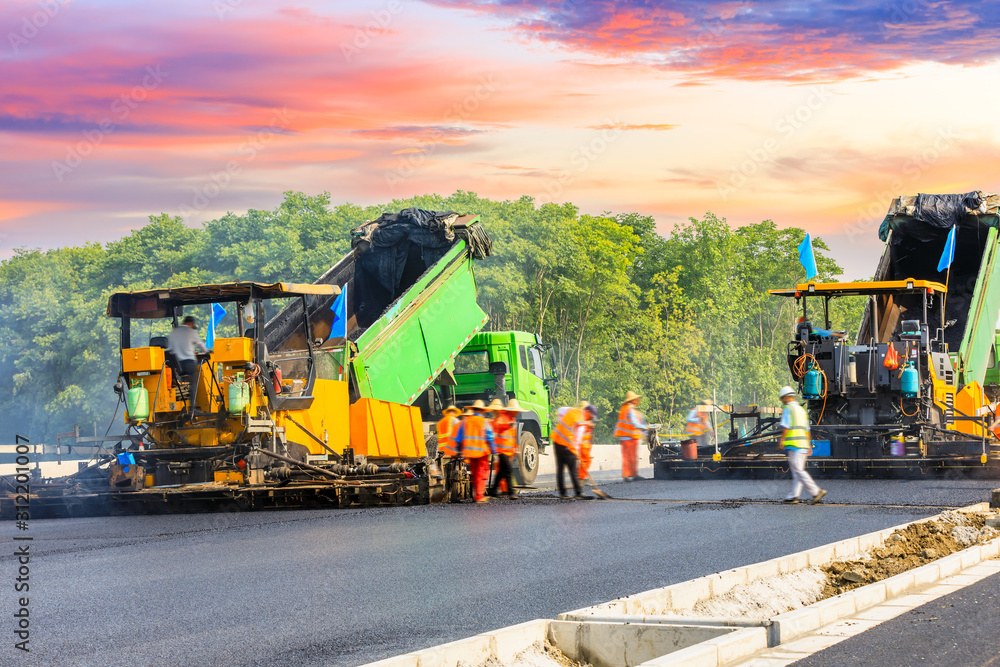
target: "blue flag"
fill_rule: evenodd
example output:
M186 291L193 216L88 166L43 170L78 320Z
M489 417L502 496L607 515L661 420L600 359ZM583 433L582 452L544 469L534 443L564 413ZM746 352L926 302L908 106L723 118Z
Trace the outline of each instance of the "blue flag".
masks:
M799 260L806 272L806 279L810 280L817 275L818 271L812 246L810 233L806 233L804 240L798 245Z
M937 268L940 273L948 269L953 261L954 257L956 231L957 227L953 226L949 233L941 256Z
M346 283L341 292L335 300L331 308L334 314L330 335L327 339L338 338L346 338L347 315L346 308L347 285Z
M218 325L225 316L226 314L226 310L221 304L213 303L210 319L206 336L206 348L213 349L215 338L215 330Z

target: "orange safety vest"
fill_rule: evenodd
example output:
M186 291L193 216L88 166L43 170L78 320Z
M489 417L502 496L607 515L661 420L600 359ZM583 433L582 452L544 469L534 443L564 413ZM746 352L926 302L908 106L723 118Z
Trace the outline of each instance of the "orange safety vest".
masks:
M700 436L706 433L709 429L707 415L695 408L698 421L686 421L686 433L696 436Z
M457 451L455 447L454 436L457 429L458 419L451 415L446 415L437 423L438 445L438 451L442 456L453 457L457 456Z
M572 408L566 412L557 425L555 430L552 435L552 440L558 445L565 447L577 455L579 455L575 443L575 429L577 424L587 420L583 411L577 408Z
M633 439L638 440L642 435L641 431L628 419L630 410L635 408L630 404L624 404L620 410L618 419L614 433L615 439Z
M467 459L487 457L491 452L486 436L486 432L488 425L486 420L482 415L475 414L464 418L462 423L463 433L463 438L460 444L462 448L462 455Z
M581 458L589 460L592 446L593 428L589 426L584 428L584 432L581 441Z
M507 414L502 414L493 420L493 426L495 434L497 453L512 457L517 454L517 444L516 440L517 428L515 420Z

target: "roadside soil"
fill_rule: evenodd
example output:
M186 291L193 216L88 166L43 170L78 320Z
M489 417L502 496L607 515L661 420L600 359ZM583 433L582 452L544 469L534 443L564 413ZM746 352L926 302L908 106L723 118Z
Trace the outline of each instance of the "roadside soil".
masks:
M548 642L538 642L518 653L510 663L503 663L492 656L480 667L593 667L588 663L576 662L572 660Z
M923 565L971 546L997 537L1000 533L984 525L989 514L950 511L942 514L934 520L915 523L893 532L885 541L884 546L875 548L860 558L843 561L835 561L821 568L827 579L820 599L824 599L882 580Z

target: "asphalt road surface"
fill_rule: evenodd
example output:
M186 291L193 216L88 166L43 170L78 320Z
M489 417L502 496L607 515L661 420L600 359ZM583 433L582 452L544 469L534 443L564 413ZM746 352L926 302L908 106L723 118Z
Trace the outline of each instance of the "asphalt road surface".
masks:
M997 621L1000 604L1000 575L993 576L915 609L795 663L796 667L835 667L864 664L886 667L908 667L912 665L993 666L1000 664L1000 644Z
M787 506L774 502L787 492L789 481L645 481L612 484L606 472L597 480L616 500L560 501L543 492L532 498L496 501L487 505L443 505L388 509L87 518L32 521L28 531L16 531L10 521L3 525L3 540L30 535L30 654L14 649L15 611L20 593L12 592L18 566L11 545L0 558L3 586L0 665L356 665L532 619L543 617L835 541L936 513L938 508L986 501L996 482L959 480L879 481L825 481L829 494L824 504Z

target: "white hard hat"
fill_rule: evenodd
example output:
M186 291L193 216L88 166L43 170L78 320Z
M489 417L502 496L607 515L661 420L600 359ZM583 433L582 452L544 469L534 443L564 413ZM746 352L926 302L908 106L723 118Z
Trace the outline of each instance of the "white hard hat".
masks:
M793 395L796 393L794 389L789 386L784 386L779 392L779 399L789 395Z

